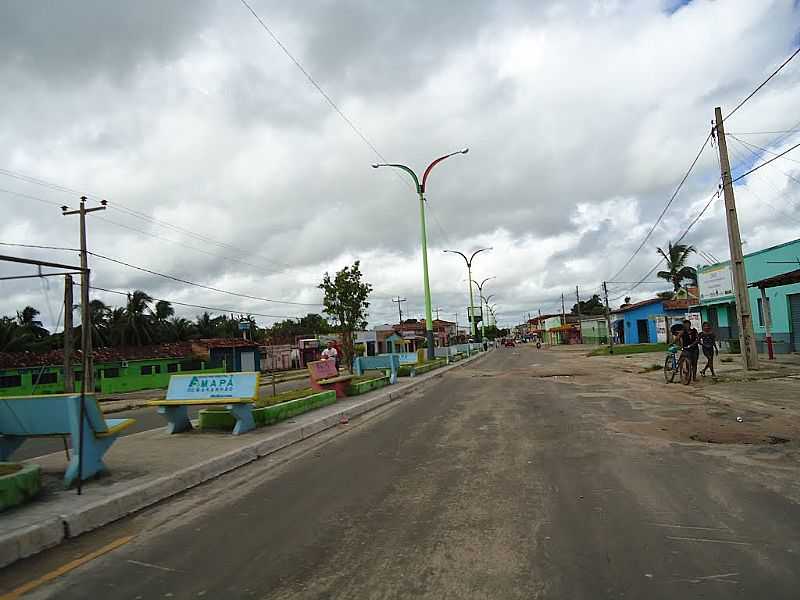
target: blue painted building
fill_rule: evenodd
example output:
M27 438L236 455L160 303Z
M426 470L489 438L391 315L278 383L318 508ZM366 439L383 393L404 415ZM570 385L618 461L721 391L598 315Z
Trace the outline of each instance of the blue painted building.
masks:
M612 321L612 329L616 342L622 344L653 343L667 341L666 331L669 325L682 320L686 317L689 301L684 299L667 301L658 298L655 298L623 306L611 313Z

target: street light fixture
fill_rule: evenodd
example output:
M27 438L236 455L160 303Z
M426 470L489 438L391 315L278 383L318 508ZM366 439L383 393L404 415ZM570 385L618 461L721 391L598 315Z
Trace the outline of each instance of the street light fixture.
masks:
M485 251L492 250L492 247L487 247L476 250L469 258L462 252L455 250L445 250L442 252L457 254L464 258L467 265L468 271L469 296L470 300L470 313L471 333L472 337L476 337L477 333L474 316L474 310L473 289L472 285L473 281L471 275L471 268L473 260L478 253Z
M427 253L427 239L424 204L427 179L433 167L448 158L458 154L467 154L469 150L466 146L461 150L444 155L431 162L424 171L421 183L415 172L405 165L389 163L373 163L372 168L391 167L403 170L410 175L414 182L419 199L423 266L423 278L425 301L426 324L427 356L429 360L435 359L431 296L430 289Z
M485 318L483 318L483 307L485 300L483 296L482 291L483 287L487 281L497 278L493 276L484 279L481 283L473 280L473 283L478 287L479 291L479 295L482 301L481 308L482 308L482 312L481 329L482 339L485 338Z

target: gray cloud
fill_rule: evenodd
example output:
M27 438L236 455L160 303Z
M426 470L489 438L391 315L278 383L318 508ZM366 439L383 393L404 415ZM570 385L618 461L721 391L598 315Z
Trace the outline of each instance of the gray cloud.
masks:
M578 283L591 290L625 262L669 197L709 127L715 104L730 108L787 55L795 37L799 9L789 1L720 4L698 0L676 10L676 3L487 2L381 4L362 2L271 3L260 0L252 5L385 156L420 169L439 154L470 144L471 152L436 167L428 187L428 229L434 302L447 312L464 311L466 291L461 265L440 253L441 248L496 247L479 265L482 276L497 275L492 288L508 318L548 304ZM109 198L112 207L104 218L159 236L155 239L101 220L91 222L90 242L97 251L187 279L267 297L316 302L320 275L358 257L377 291L371 318L383 322L396 314L387 297L400 293L422 308L418 208L413 191L391 171L370 169L374 156L238 3L143 2L119 4L83 1L68 3L5 3L0 10L0 76L9 84L0 97L0 166ZM717 182L717 161L709 149L654 237L620 278L633 280L653 266L656 246L678 236ZM78 224L61 218L57 207L0 193L11 215L3 225L2 240L76 246ZM120 289L142 287L163 298L272 314L296 314L298 307L277 308L186 287L114 265L96 264L96 282ZM800 68L790 67L732 120L738 131L783 129L796 103ZM792 236L787 217L743 198L743 232L752 244L773 244ZM725 236L716 212L693 230L692 240L715 254L725 254ZM74 205L77 196L0 175L0 187ZM5 284L0 312L12 312L23 298L44 302L38 283ZM235 246L223 248L119 210L126 207ZM781 185L790 179L772 172L779 190L758 187L757 194L794 217ZM726 30L710 37L707 26L724 12L737 15ZM202 249L195 252L164 238Z

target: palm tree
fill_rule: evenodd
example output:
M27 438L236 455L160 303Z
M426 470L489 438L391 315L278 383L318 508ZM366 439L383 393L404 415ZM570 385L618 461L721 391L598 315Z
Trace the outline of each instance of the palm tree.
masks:
M657 248L657 252L664 258L666 262L667 270L659 271L656 275L660 278L670 281L673 285L675 294L680 290L682 281L687 278L696 284L697 280L696 268L686 265L689 254L696 252L696 249L692 245L678 244L673 245L670 241L666 253L661 247Z
M217 332L218 320L212 317L207 311L202 314L197 316L195 325L196 325L197 332L200 338L205 339L215 337Z
M43 327L42 321L37 319L37 318L41 312L31 306L27 306L21 311L17 311L17 323L22 330L30 334L36 339L40 339L48 336L50 332Z
M95 299L90 301L89 305L91 324L92 322L92 341L93 347L101 347L109 345L111 342L109 328L109 319L111 314L111 310L106 304L99 300Z
M184 318L181 317L177 318L173 318L169 323L169 327L171 331L172 338L176 341L186 341L192 338L192 337L196 332L196 327L192 322Z
M27 332L12 318L5 316L0 319L0 351L7 352L23 351L33 338L31 334Z
M117 307L110 311L107 323L108 341L111 346L119 346L124 345L125 331L127 320L125 308Z
M149 305L153 299L145 292L140 290L136 290L128 296L128 300L125 310L125 325L123 331L123 340L125 344L140 345L148 344L153 342L153 326Z
M174 332L172 327L168 320L169 318L174 316L175 311L170 302L163 300L158 300L155 305L155 310L152 312L155 319L155 336L160 342L174 341Z

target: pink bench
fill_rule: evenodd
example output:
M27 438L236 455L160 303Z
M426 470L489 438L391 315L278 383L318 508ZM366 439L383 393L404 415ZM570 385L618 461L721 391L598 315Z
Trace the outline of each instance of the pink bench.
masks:
M339 375L336 366L335 360L330 359L306 363L310 376L310 381L312 389L319 391L335 390L338 398L345 397L348 384L353 377L352 375Z

